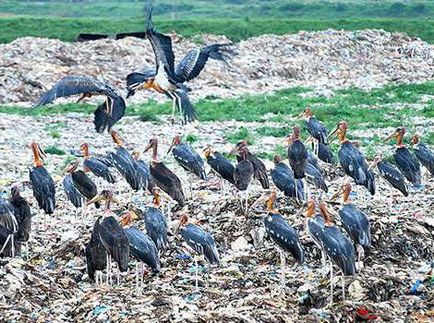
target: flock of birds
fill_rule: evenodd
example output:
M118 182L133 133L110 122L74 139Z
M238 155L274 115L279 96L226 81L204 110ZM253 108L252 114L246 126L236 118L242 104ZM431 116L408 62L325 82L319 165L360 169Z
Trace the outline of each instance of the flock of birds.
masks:
M39 104L46 104L61 96L80 94L84 97L96 94L107 95L107 101L95 111L95 123L98 131L108 128L115 146L113 151L104 155L91 154L87 142L81 145L82 168L78 160L68 165L63 181L64 193L75 208L83 209L84 217L92 205L104 211L95 222L85 251L88 277L98 284L104 281L103 271L106 271L106 283L113 284L113 262L117 270L117 278L119 283L119 273L127 271L130 255L136 259L136 283L138 289L143 281L144 263L157 273L161 270L160 257L170 245L168 235L180 234L190 251L204 258L211 265L219 265L219 250L212 235L197 224L190 223L184 207L188 198L184 193L182 182L174 172L158 159L158 138L151 138L143 153L153 150L150 162L143 159L138 151L130 153L125 147L125 141L112 127L124 113L125 103L122 97L108 85L87 77L65 77L40 99ZM287 138L289 166L279 154L274 157L275 166L270 173L275 187L301 207L296 216L303 214L307 217L307 229L312 239L321 251L324 269L329 259L330 276L333 276L333 265L342 273L342 291L345 292L345 276L356 275L356 263L363 255L363 250L371 246L370 218L350 200L352 184L365 187L372 196L376 193L374 167L390 187L398 190L406 197L409 193L408 182L418 187L422 180L420 163L434 176L434 153L414 135L409 149L403 142L405 128L399 128L384 141L396 138L395 165L385 161L379 155L370 165L356 144L346 138L348 123L342 120L330 134L323 123L316 119L309 107L298 116L305 119L305 125L310 137L303 142L297 125ZM230 192L239 192L240 207L246 213L259 203L265 203L263 222L267 233L280 250L282 265L282 282L284 283L285 253L291 254L298 263L304 263L305 253L298 233L273 205L277 194L274 188L270 191L269 173L261 160L251 152L246 141L241 141L229 153L236 155L237 165L208 145L203 152L206 162L220 178L222 194L227 195L226 185L230 185ZM156 70L130 74L127 78L129 95L142 88L153 89L169 96L187 121L195 119L195 112L187 97L185 83L198 75L208 58L223 59L227 45L213 45L189 52L175 70L170 38L155 31L149 13L147 35L155 52ZM23 185L31 185L38 206L47 214L54 214L56 207L56 186L51 176L44 166L44 150L34 141L31 145L34 166L29 171L30 182L12 184L10 197L0 196L0 255L11 257L19 255L23 244L29 241L31 229L31 206L19 193ZM338 157L340 165L346 175L339 190L331 198L342 196L343 206L339 211L343 230L332 222L332 211L324 199L315 197L311 190L328 192L323 165L335 163L330 145L336 137L340 143ZM136 207L129 203L120 217L115 217L110 209L112 203L120 203L111 189L99 190L95 180L110 185L116 182L117 172L122 176L134 192L149 193L153 198L151 205ZM198 180L209 181L204 160L189 144L182 142L180 136L175 136L169 150L179 165ZM266 193L249 206L249 190L254 179L258 181ZM134 226L137 221L144 221L146 233ZM178 221L175 230L170 230L171 221ZM333 301L333 279L331 279L331 301ZM197 257L196 264L196 287L198 283ZM307 148L307 142L312 142L312 151ZM174 209L178 211L171 217Z

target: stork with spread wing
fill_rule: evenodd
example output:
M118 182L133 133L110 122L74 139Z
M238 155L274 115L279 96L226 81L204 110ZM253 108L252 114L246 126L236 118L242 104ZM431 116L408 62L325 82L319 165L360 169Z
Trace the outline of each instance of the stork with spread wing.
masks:
M81 94L80 98L78 99L77 103L87 98L97 95L106 95L106 101L99 106L94 113L94 122L96 131L100 133L104 132L105 129L110 130L116 122L120 120L124 115L126 106L123 98L114 88L109 85L94 78L85 76L65 76L56 83L50 90L43 94L35 106L37 107L52 103L58 98L71 96Z
M166 95L172 99L173 103L173 115L176 107L182 113L185 123L194 121L196 118L196 112L188 96L190 89L183 84L197 77L204 68L209 58L227 62L225 61L234 53L230 48L231 44L214 44L198 49L191 49L175 68L175 58L172 47L172 42L171 38L156 31L152 22L152 8L148 12L148 24L146 34L152 46L155 56L156 69L147 69L142 72L134 72L127 75L127 85L128 93L127 98L135 94L138 90L143 89L153 90Z

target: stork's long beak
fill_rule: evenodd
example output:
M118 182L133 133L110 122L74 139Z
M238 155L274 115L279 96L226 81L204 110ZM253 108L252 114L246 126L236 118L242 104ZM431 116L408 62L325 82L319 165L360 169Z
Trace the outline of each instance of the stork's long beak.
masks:
M175 145L176 144L172 143L167 152L167 154L169 154Z
M296 116L296 119L300 119L304 117L306 114L306 110L304 110Z
M327 140L331 140L330 139L339 129L339 125L332 131L334 132L331 132L327 138Z
M368 166L368 171L369 171L373 168L380 162L381 158L382 157L375 157L373 161L369 167Z
M301 215L306 207L307 207L307 202L304 202L298 211L296 212L295 217L297 217Z
M310 136L305 140L304 144L306 145L312 142L313 142L314 138L311 136Z
M144 150L143 153L145 153L152 147L152 143L149 143Z
M389 136L382 141L385 142L386 142L396 137L398 133L396 130L395 132L394 132Z
M182 224L181 225L181 221L180 220L175 230L175 234L177 234L178 233L180 229Z
M331 198L330 200L332 201L337 198L341 195L343 194L343 190L341 187Z
M104 196L101 194L99 194L97 195L91 199L92 200L87 201L86 205L90 205L94 203L98 202L104 199Z
M230 155L233 155L239 151L241 149L237 146L236 146L230 151Z
M262 195L256 200L254 202L250 207L250 209L254 209L255 208L257 204L265 202L267 199L269 194L266 193Z
M40 156L43 161L44 161L44 160L47 156L44 150L39 146L38 147Z

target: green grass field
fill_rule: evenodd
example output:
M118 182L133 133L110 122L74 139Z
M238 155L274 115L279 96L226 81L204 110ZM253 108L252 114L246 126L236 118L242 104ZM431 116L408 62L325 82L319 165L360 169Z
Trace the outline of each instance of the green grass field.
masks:
M386 0L379 1L371 0L312 0L308 1L286 0L215 0L211 1L201 0L179 0L173 1L153 0L154 14L161 17L181 19L192 18L233 18L256 17L283 18L309 18L322 19L380 17L401 17L410 18L434 16L434 5L433 1L420 0L412 1ZM105 17L128 18L141 16L145 6L149 1L122 0L118 1L110 0L70 1L60 0L36 1L2 0L0 4L0 13L12 15L30 15L66 17Z
M209 33L225 35L235 42L247 38L264 34L280 34L293 33L303 30L312 31L330 29L328 28L349 30L374 29L384 29L388 31L398 31L405 32L412 36L416 36L434 44L434 25L430 19L399 19L395 18L322 20L296 19L261 19L221 19L169 20L156 20L155 24L161 32L175 31L186 37L192 37L201 33ZM8 43L19 37L30 36L39 37L56 38L66 41L73 41L79 32L113 33L132 31L140 31L144 29L143 19L110 20L105 18L49 18L5 17L0 19L0 43Z
M353 88L336 91L334 96L330 98L314 96L301 96L312 90L305 88L293 88L266 95L246 96L235 99L220 99L206 98L195 103L198 112L200 121L224 121L233 120L251 122L271 121L276 122L281 126L264 126L253 129L242 128L226 134L226 139L232 143L245 138L250 143L263 136L271 136L282 138L288 134L294 121L293 117L299 114L307 106L311 107L318 119L322 120L329 129L334 128L339 121L344 119L349 121L350 139L362 141L362 145L371 146L381 142L377 135L368 139L361 136L351 135L351 131L377 129L404 126L411 132L415 131L414 118L421 117L426 119L434 117L434 101L431 97L434 92L434 81L425 83L393 85L369 91L365 91ZM87 104L64 104L33 108L25 108L13 106L0 106L0 113L34 116L72 112L92 114L96 106ZM146 103L128 106L126 114L132 116L137 116L144 121L162 122L156 116L171 113L171 106L170 102L162 104L151 100ZM47 133L54 138L61 134L62 124L57 124L46 129ZM425 135L424 141L434 145L434 130Z

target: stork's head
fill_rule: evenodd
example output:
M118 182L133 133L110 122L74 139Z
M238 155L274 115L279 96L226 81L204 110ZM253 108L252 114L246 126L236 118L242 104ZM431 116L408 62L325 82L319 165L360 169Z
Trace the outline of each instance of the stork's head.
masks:
M64 171L68 173L72 173L72 172L76 171L79 165L79 161L77 160L75 161L70 163L65 167Z
M289 146L291 146L293 144L294 140L293 134L289 134L289 135L285 137L284 142L286 144Z
M212 156L214 152L212 147L209 145L208 144L207 149L206 147L203 151L205 158L209 158L209 156Z
M369 168L370 171L373 167L377 166L377 164L383 160L383 155L384 154L380 153L376 155L373 160Z
M319 207L320 209L320 211L324 219L325 225L328 226L332 226L333 224L331 218L331 216L328 210L327 205L325 202L321 202Z
M276 199L276 192L274 189L269 195L266 202L267 211L271 213L276 213L279 211L276 209L274 209L274 203Z
M157 208L160 204L161 202L160 187L159 189L156 185L152 190L153 198L153 202Z
M128 225L132 222L139 219L138 215L133 211L132 210L128 210L119 218L119 222L121 225L122 226L126 226Z
M420 136L418 134L414 134L412 138L411 144L414 145L415 145L419 144L420 140Z
M104 190L99 194L95 196L95 197L88 201L87 201L86 205L88 205L101 201L105 201L105 206L104 210L107 211L109 211L112 202L118 204L119 204L119 201L115 198L114 193L112 190Z
M11 195L14 197L18 197L20 194L21 183L17 182L11 185Z
M297 126L296 125L293 129L293 141L299 140L300 136L300 128Z
M238 142L235 147L234 147L230 153L230 154L234 154L239 153L243 148L247 149L247 141L245 140L241 140L243 141Z
M396 139L397 143L397 146L402 146L403 144L402 145L403 138L406 132L406 128L402 127L399 127L390 135L385 139L384 138L384 142L386 142L392 139Z
M173 138L172 143L167 152L168 154L173 148L174 147L180 144L181 142L181 137L178 135L177 135Z
M345 204L349 204L350 202L349 197L352 189L351 184L349 180L345 180L337 192L332 196L332 200L342 195L343 197L343 201Z
M120 135L117 131L113 130L112 129L110 133L113 141L118 147L119 147L123 146L124 142L123 138Z
M153 160L157 160L157 155L158 143L158 139L155 137L149 140L148 144L145 148L143 152L144 153L148 151L149 149L153 148Z
M80 146L80 150L84 157L88 157L89 155L89 148L87 143L82 143Z
M315 214L316 203L314 199L309 199L307 202L306 206L306 210L304 214L305 214L306 217L313 217Z
M37 142L33 141L30 146L32 150L34 157L34 166L37 167L42 167L43 165L43 161L46 156L45 152L42 150L40 146Z
M180 212L176 214L176 216L180 216L179 223L175 231L175 233L179 232L180 228L188 224L189 219L186 213L182 212Z
M132 152L132 156L134 159L135 160L139 160L140 158L140 152L136 150Z
M276 163L276 165L282 162L282 156L278 154L276 154L273 159L275 165Z
M336 137L342 142L346 141L346 134L348 127L348 125L346 121L342 120L343 121L340 121L335 129L328 137L329 140L331 136L332 138L332 135L336 134Z

